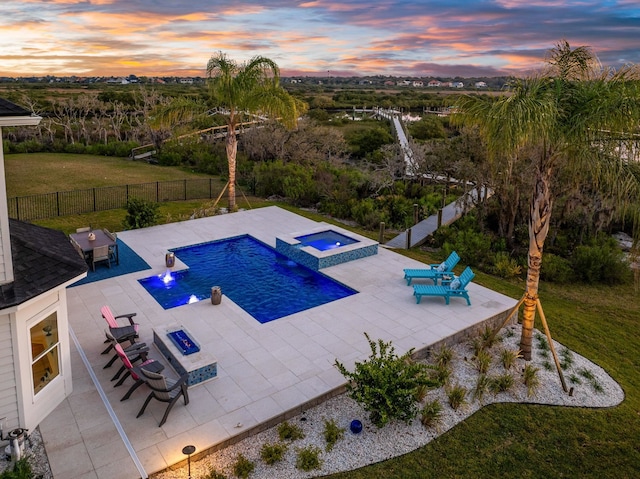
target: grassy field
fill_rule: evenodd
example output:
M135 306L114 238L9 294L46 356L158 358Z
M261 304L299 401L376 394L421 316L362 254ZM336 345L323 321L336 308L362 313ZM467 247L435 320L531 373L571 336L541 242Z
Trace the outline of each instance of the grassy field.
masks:
M633 285L611 287L599 286L541 284L540 296L554 339L605 368L623 387L626 396L622 405L609 409L568 408L520 404L497 404L486 407L426 446L406 455L354 471L330 476L334 479L488 478L550 478L563 477L632 479L640 476L640 294ZM106 175L81 175L99 160L94 158L80 159L62 175L66 185L83 182L82 188L94 186L104 178L128 178L111 184L128 182L133 176L126 176L129 168L134 168L141 181L153 181L178 174L175 170L120 160L98 158L112 165ZM120 231L124 209L106 212L47 220L37 223L68 232L78 226L90 224ZM9 158L8 164L18 161L23 166L33 161L34 169L29 173L25 170L19 180L16 172L8 171L7 177L13 191L22 192L21 181L38 184L45 181L51 167L41 155L15 155ZM506 281L477 271L476 282L518 299L524 288L523 281ZM203 204L199 202L162 204L163 222L187 216ZM426 263L437 259L417 249L404 253ZM315 214L288 207L286 208L316 220L333 221ZM252 207L274 204L249 197ZM54 160L57 167L67 161L73 162L74 158ZM360 232L375 239L376 232ZM241 208L249 206L240 201Z
M36 154L17 154L5 156L5 164L7 188L7 196L11 197L97 187L191 178L200 178L208 176L175 167L163 167L142 162L135 162L125 158L118 158L90 155L40 153Z

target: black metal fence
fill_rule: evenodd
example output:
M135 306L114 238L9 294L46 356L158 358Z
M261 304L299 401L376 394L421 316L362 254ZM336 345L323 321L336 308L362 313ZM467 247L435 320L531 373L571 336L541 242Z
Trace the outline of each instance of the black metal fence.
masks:
M161 202L218 198L225 185L218 179L202 179L188 179L94 188L19 197L8 198L9 217L20 220L31 220L123 208L131 197L156 202Z

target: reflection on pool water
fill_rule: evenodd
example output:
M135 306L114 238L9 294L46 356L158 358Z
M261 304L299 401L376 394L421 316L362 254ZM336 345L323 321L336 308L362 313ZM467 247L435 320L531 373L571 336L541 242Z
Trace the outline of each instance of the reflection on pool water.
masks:
M210 298L212 286L219 286L223 294L260 322L264 323L355 294L356 291L322 274L302 266L278 253L272 248L249 235L236 237L172 250L179 259L188 266L188 270L164 273L139 280L143 287L166 309Z
M359 242L359 241L332 230L328 230L320 232L296 237L294 238L299 241L302 246L311 246L320 251L324 251Z

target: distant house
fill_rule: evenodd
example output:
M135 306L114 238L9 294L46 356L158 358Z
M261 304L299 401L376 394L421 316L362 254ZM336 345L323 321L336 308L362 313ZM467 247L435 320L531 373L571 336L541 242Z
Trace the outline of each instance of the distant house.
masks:
M412 84L413 87L423 87L424 85L425 84L421 81L413 81Z
M193 84L194 82L193 78L181 78L180 81L181 84Z
M10 219L8 213L2 141L2 127L37 125L42 119L10 102L0 98L0 417L5 419L4 430L19 428L33 429L72 392L70 341L68 321L66 287L86 276L87 265L74 249L64 233Z
M441 82L437 80L432 80L428 82L428 87L439 87L441 86Z
M487 83L483 81L477 81L479 82L475 82L475 87L478 88L485 88L487 87Z
M398 87L399 86L409 86L411 85L411 81L409 80L401 80L396 83Z
M451 87L456 88L462 88L464 87L464 83L462 82L452 82L451 85Z

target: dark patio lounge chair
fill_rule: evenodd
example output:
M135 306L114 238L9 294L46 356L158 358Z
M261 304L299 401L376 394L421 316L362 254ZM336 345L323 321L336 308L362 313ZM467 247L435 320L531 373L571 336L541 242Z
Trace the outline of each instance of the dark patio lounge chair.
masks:
M188 378L188 372L181 376L177 381L173 381L158 373L150 371L143 367L140 369L141 375L152 390L143 405L137 416L140 417L144 412L151 399L156 399L162 402L168 403L167 408L159 424L160 428L166 421L171 410L180 397L183 396L185 407L189 402L187 382Z

